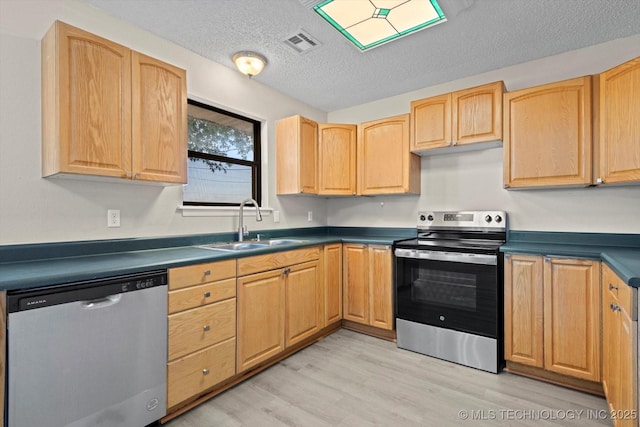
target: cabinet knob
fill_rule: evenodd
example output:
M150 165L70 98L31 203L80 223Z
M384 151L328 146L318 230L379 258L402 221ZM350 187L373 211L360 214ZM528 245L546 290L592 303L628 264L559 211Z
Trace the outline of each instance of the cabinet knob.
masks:
M209 369L205 368L202 372L205 376L209 374L210 370L209 372Z
M619 289L618 286L614 286L614 285L610 283L609 286L609 290L615 290L617 291Z
M131 172L126 172L125 175L127 178L131 178L132 175Z
M549 263L550 262L550 258L548 257L546 257L544 258L545 262Z
M596 183L601 184L605 183L604 182L604 179L599 177L599 178L596 179Z
M206 292L204 292L204 298L209 298L211 295L212 294L208 291Z
M615 312L616 311L621 311L620 305L619 307L617 304L610 303L610 309Z
M511 258L511 255L509 254L505 254L504 257L507 261L508 260Z
M205 270L204 273L205 276L207 276L211 275L211 270Z
M140 173L136 173L134 176L134 179L140 179L141 176Z
M290 268L287 268L283 270L283 274L287 275L288 274L289 274L291 270Z
M457 145L457 141L453 140L455 141L452 141L452 145L455 146Z
M208 332L206 331L210 331L210 327L209 325L205 325L203 328L203 331Z

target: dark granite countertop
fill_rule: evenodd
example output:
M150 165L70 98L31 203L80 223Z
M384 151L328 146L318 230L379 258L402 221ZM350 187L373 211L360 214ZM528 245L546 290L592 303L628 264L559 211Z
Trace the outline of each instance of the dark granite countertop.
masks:
M25 289L104 278L120 275L228 259L232 259L337 242L389 245L395 240L415 236L415 229L332 227L319 227L314 229L272 230L254 232L273 238L292 238L305 240L304 242L242 251L223 251L194 247L200 245L217 242L232 241L235 236L231 233L223 233L212 235L184 236L172 238L126 239L110 241L57 243L28 245L0 246L0 290ZM57 257L51 257L50 253L56 253Z
M640 287L640 235L634 234L569 233L517 231L511 231L507 243L500 248L502 252L529 254L563 257L596 259L604 262L624 281L631 287Z

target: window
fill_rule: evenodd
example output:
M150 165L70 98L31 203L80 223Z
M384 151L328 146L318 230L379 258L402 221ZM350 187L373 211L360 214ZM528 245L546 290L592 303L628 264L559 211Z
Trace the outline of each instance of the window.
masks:
M185 205L198 205L229 206L238 205L247 198L253 198L261 205L260 158L260 122L252 119L188 99L188 184L183 187L183 201Z

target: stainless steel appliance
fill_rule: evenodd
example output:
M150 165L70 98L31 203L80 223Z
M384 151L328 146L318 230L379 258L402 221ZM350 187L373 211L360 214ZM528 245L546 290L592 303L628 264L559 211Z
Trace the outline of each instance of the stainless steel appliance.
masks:
M503 297L503 257L498 249L506 240L507 214L501 211L430 212L418 212L417 237L394 242L394 252L396 260L395 292L397 341L398 347L495 373L501 370L503 363L502 339Z
M8 321L7 325L8 399L7 415L9 427L47 426L94 427L142 427L155 422L166 414L167 308L167 279L166 270L25 291L10 292L7 297Z

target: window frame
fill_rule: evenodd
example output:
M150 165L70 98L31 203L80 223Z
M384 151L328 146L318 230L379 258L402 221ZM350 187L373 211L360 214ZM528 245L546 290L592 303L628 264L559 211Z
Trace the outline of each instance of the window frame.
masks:
M190 150L188 150L188 156L187 161L190 162L192 157L206 160L210 160L250 167L252 171L252 193L251 197L258 202L258 205L262 206L262 193L261 176L262 172L261 163L261 122L257 120L191 99L187 99L187 104L191 105L251 123L253 126L254 140L253 161L233 158ZM185 201L183 193L183 205L188 206L210 206L229 207L240 206L240 203L220 202L199 202Z

